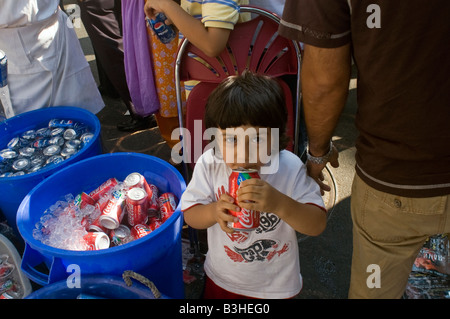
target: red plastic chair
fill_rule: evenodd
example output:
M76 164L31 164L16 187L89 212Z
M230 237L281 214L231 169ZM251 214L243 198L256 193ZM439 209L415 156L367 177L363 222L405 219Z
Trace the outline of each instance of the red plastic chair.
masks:
M191 144L194 139L198 141L198 136L194 137L194 124L196 120L203 120L204 110L209 95L219 83L230 76L240 74L246 69L279 78L286 96L286 103L288 114L288 134L293 139L288 149L299 155L298 150L300 111L300 71L301 51L297 42L285 38L278 35L279 17L265 10L249 6L241 6L241 13L247 12L256 15L252 20L237 24L231 33L226 47L218 57L210 58L186 39L181 42L177 55L175 69L175 77L180 128L181 133L184 171L186 180L189 181L187 162L193 168L195 162L201 154L193 152L194 148ZM190 80L200 81L191 91L186 101L184 120L181 82ZM294 97L290 88L281 78L286 75L296 75L296 91ZM190 132L190 136L183 137L183 131L184 127ZM203 141L202 151L210 141ZM206 129L203 124L201 134Z

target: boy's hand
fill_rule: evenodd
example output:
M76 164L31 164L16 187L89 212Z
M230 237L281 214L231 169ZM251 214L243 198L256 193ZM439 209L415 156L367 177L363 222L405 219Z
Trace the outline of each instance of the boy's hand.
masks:
M229 212L229 210L238 211L241 209L234 204L234 198L229 195L230 194L223 193L219 199L216 203L215 218L217 222L220 226L222 230L228 233L232 233L235 231L227 226L229 222L236 222L240 220L236 217L232 216Z
M254 210L262 212L269 212L274 213L276 212L278 203L281 199L280 195L284 195L277 190L268 183L260 179L249 179L242 182L237 192L238 198L238 205L243 208Z

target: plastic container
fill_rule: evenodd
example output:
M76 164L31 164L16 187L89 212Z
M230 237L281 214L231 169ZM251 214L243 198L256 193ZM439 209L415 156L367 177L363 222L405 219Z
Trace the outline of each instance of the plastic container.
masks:
M8 263L13 264L15 268L11 275L12 280L20 286L20 294L22 298L28 296L32 291L31 284L29 280L20 269L21 263L21 258L13 244L4 236L0 233L0 255L5 254L9 256Z
M26 299L156 299L152 291L146 286L139 282L133 281L132 286L127 286L123 279L117 276L104 276L91 275L81 277L80 283L79 287L69 288L65 279L58 282L48 285L31 293ZM160 299L166 299L165 295L161 295Z
M0 211L2 212L9 224L17 234L16 216L17 210L20 204L29 191L40 182L50 175L64 167L86 158L97 155L102 153L102 149L100 136L101 128L98 118L92 113L81 108L73 107L58 106L36 110L20 114L5 121L0 123L0 149L4 149L9 141L14 137L25 131L42 127L48 125L49 120L54 118L63 119L71 119L78 122L83 122L90 128L94 135L90 143L73 156L58 164L43 168L36 172L20 176L0 178Z
M68 193L77 194L83 191L90 192L107 179L114 177L122 182L131 172L139 172L149 181L159 188L160 192L172 192L179 200L186 186L182 176L173 166L158 158L148 155L133 153L115 153L96 156L76 163L57 172L36 186L26 197L19 207L17 217L17 224L21 235L25 241L25 249L22 262L22 269L31 280L41 285L50 284L71 276L73 271L66 270L73 265L79 266L81 275L104 274L120 276L127 269L141 274L153 282L162 293L172 298L184 298L184 285L182 279L182 261L181 234L183 219L179 204L173 215L157 229L148 235L124 245L96 251L70 251L47 246L33 238L32 233L36 223L47 208ZM40 268L47 268L48 273Z

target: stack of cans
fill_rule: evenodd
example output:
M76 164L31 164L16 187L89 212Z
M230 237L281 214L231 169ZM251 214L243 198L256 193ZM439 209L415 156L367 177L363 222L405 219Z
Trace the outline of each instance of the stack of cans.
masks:
M83 192L74 197L68 194L66 198L73 198L72 202L65 203L64 213L45 212L41 218L45 223L36 223L36 228L33 232L34 238L51 246L71 250L98 250L125 244L145 236L160 227L175 212L177 205L177 200L174 194L170 192L161 193L156 186L148 182L142 174L135 172L130 174L121 182L115 178L110 178L90 192ZM73 242L73 238L59 238L55 240L46 240L53 237L53 233L59 232L59 227L64 227L61 223L74 225L78 223L74 231L66 231L68 237L72 236L76 233L82 237L76 237L77 243L73 247L53 246L54 244L59 245L64 242ZM71 220L67 222L67 216L71 216ZM47 218L55 219L50 223Z
M28 130L19 135L12 138L6 146L0 152L0 178L23 175L36 172L45 167L59 163L72 156L90 142L94 135L85 124L71 120L53 119L46 125L36 129Z

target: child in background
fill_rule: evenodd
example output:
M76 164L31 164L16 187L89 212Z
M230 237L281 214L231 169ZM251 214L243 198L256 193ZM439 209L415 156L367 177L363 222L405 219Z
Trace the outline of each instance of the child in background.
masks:
M204 266L206 277L204 298L291 298L298 294L302 287L296 231L311 236L319 235L326 227L326 213L318 185L308 176L303 162L294 154L284 149L288 140L286 136L287 115L283 92L277 81L269 77L246 71L242 75L230 77L218 86L209 97L205 112L205 128L218 128L215 136L216 146L203 154L197 162L190 182L181 199L181 206L187 224L196 229L207 229L208 251ZM228 223L237 219L227 212L240 207L260 211L260 227L250 231L236 231L228 227ZM229 177L232 168L259 169L260 179L252 179L242 182L237 195L238 207L231 196L227 194ZM263 162L259 154L268 154L270 160ZM248 151L258 149L258 157ZM271 134L277 128L280 135ZM246 133L242 137L238 129ZM262 134L266 128L269 134Z
M213 57L219 55L221 51L225 48L229 35L235 24L250 19L249 15L245 14L241 15L239 12L240 5L248 4L248 0L195 1L187 0L176 1L172 0L146 0L144 8L145 13L149 18L154 19L157 13L163 12L167 18L166 23L173 23L180 33L180 37L185 37L206 54ZM162 135L171 148L180 140L170 140L171 134L173 130L179 127L176 101L167 94L167 99L162 106L158 122L160 129ZM183 98L186 99L197 81L189 81L183 83L185 89ZM171 85L162 85L161 89L166 91L169 86L172 91L171 93L173 98L175 83ZM154 52L160 55L160 44L157 42ZM173 76L173 72L165 75L162 77ZM170 54L177 53L174 47ZM173 71L175 59L174 58L171 68ZM153 34L152 39L153 42L157 41ZM169 69L168 64L164 68Z
M239 9L241 5L248 4L248 0L195 1L187 0L181 0L180 5L172 0L147 0L144 9L147 16L151 18L155 17L157 13L163 12L170 22L173 23L184 37L209 56L214 57L218 55L225 48L229 35L235 24L242 21L247 15L240 16Z

